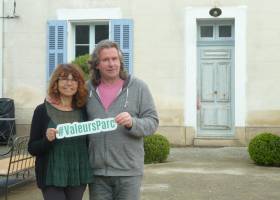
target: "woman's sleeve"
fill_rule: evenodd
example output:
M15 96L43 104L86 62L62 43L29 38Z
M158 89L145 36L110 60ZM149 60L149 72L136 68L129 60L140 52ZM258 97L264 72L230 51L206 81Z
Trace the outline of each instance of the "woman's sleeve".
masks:
M48 118L46 114L46 111L43 104L37 106L34 112L31 125L29 142L28 145L28 150L30 154L36 156L48 153L49 150L52 146L52 142L48 141L46 137L46 125Z

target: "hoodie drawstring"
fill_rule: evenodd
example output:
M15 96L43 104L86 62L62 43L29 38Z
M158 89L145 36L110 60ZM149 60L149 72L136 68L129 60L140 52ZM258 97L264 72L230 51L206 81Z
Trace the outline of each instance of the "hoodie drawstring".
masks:
M128 98L129 90L127 86L126 93L126 97L125 101L124 108L126 108L128 103Z

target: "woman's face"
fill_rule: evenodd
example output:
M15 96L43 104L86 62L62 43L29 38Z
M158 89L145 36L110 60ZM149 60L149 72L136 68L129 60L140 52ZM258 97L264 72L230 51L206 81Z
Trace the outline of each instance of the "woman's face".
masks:
M58 91L60 92L60 96L63 97L72 97L76 94L78 87L78 81L73 78L72 74L67 75L69 76L63 77L59 77L58 80Z

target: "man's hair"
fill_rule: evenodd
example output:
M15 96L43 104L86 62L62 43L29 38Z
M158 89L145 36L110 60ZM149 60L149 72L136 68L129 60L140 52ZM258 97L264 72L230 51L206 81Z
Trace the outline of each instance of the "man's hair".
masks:
M118 52L120 63L120 70L119 74L120 78L124 80L127 79L127 73L124 68L124 62L123 55L117 43L113 41L109 40L101 40L96 46L91 56L91 60L89 62L89 67L90 75L93 85L95 86L99 85L101 80L101 76L99 70L96 68L100 61L100 51L106 48L115 48Z
M48 88L48 96L52 99L58 101L60 101L60 93L58 89L58 82L60 77L65 77L67 78L70 74L72 75L74 80L78 81L78 86L76 94L73 96L72 105L75 108L80 108L84 106L86 104L88 92L86 88L85 81L83 77L83 73L81 69L77 66L73 64L59 64L55 69L51 77Z

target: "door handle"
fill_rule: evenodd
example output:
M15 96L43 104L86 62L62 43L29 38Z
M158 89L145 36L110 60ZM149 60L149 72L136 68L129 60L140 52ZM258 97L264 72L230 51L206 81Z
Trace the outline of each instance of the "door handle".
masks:
M216 96L218 92L216 91L214 91L214 93Z

